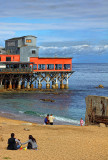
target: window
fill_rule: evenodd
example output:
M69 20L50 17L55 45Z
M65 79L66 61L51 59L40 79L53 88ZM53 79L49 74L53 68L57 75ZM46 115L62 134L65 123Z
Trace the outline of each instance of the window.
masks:
M37 52L34 50L32 50L32 54L35 54Z
M47 69L49 70L53 70L54 68L54 64L47 64Z
M0 60L1 62L1 58L0 56Z
M16 51L11 49L10 52L12 54L16 53L14 52Z
M10 65L10 68L14 68L14 65Z
M6 65L6 68L10 68L10 65Z
M45 64L38 64L38 69L41 70L45 70Z
M33 70L37 70L37 64L33 64Z
M6 57L6 61L11 61L11 57Z
M31 43L31 39L26 39L26 43Z
M32 68L32 65L30 63L30 68Z
M62 64L55 64L55 69L57 70L61 70L62 68Z
M15 64L13 65L14 68L19 68L19 64ZM11 65L12 66L12 65ZM12 68L12 67L11 67Z
M64 64L64 69L70 69L70 64Z
M21 64L21 68L27 68L29 66L26 64Z

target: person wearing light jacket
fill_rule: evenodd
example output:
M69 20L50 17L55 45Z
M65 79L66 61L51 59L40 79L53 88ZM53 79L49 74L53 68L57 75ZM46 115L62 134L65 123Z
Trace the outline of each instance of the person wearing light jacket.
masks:
M21 143L22 145L27 144L28 144L27 147L27 149L37 149L37 145L35 137L34 139L32 135L29 135L29 140L23 143Z
M50 125L53 125L53 120L55 119L52 114L49 116L49 121Z

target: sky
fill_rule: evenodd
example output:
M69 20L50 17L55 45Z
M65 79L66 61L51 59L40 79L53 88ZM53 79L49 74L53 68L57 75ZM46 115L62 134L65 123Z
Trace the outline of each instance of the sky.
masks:
M54 56L65 57L73 57L73 63L108 63L108 0L17 0L19 1L11 0L0 0L0 46L5 46L5 40L10 38L29 35L33 35L37 37L37 46L40 47L39 52L39 56L52 57L50 56L56 57Z

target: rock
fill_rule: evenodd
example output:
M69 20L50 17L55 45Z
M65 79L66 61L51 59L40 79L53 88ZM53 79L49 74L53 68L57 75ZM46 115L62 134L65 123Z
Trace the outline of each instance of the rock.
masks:
M102 127L106 127L106 126L104 123L100 123L99 126Z
M22 123L22 125L32 125L32 123Z
M24 128L25 131L30 131L30 129L28 128Z
M58 95L62 94L60 93L56 92L52 94Z
M105 87L101 84L97 87L99 88L103 88Z
M0 141L4 141L4 140L3 136L0 136Z
M6 122L2 122L2 124L8 124Z
M95 88L104 88L104 87L101 83L100 85Z
M55 102L55 100L49 99L41 99L39 100L50 102Z

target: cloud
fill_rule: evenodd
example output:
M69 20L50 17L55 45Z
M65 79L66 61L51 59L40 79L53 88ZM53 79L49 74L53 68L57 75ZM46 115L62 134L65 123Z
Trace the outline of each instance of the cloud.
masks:
M106 0L58 0L17 0L19 1L11 0L3 0L5 1L0 0L0 38L5 39L11 38L14 36L22 35L27 33L31 31L31 34L40 31L40 33L39 37L43 36L42 41L43 39L45 40L49 35L49 40L57 41L64 40L68 40L65 38L69 38L69 40L75 40L75 36L80 39L84 37L84 38L93 39L93 37L97 39L99 38L102 39L107 39L108 37L108 1ZM51 34L45 35L46 30L52 32ZM56 31L60 31L61 34L57 33L56 35ZM41 31L43 31L43 34L41 34ZM78 31L82 31L82 33L80 32L76 32ZM65 33L63 36L63 32ZM68 36L67 34L68 31Z
M15 35L15 32L11 31L0 31L0 35L4 35L2 36L7 35ZM8 30L8 29L7 28L7 30Z
M58 56L62 57L60 56L67 57L77 55L100 55L108 53L108 45L93 45L83 44L73 45L73 44L69 46L54 46L56 45L52 46L42 46L38 47L41 49L39 49L40 55L45 56Z
M95 28L101 27L99 28L104 28L108 29L108 21L104 23L97 22L95 21L91 21L88 23L84 21L81 22L80 23L78 22L69 22L62 24L64 23L0 23L0 30L3 31L18 31L23 30L21 31L28 30L84 30L90 28L88 29L92 29L94 25Z
M0 30L0 46L4 46L4 44L5 40L15 36L15 32L13 31L12 31L4 30L6 31Z
M77 20L75 19L83 20L87 17L88 20L92 18L96 19L100 19L98 18L101 17L107 20L108 18L108 1L106 0L92 0L94 1L86 0L74 0L76 1L70 0L59 0L61 1L55 0L21 0L17 1L13 0L4 0L4 4L2 1L0 4L0 17L16 17L31 18L38 19L42 18L47 19L51 18L62 19L66 19L68 18L72 20Z

